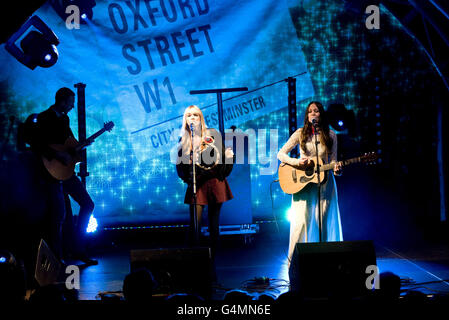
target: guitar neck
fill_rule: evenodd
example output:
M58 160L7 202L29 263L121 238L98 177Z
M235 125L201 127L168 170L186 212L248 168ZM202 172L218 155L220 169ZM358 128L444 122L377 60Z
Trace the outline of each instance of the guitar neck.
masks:
M92 135L88 138L87 137L86 141L79 144L76 149L77 149L77 151L84 149L87 145L89 140L93 140L95 139L106 131L106 130L107 129L103 128L101 129Z
M353 158L341 161L340 162L342 166L346 166L350 164L362 162L362 157L356 157L354 158ZM336 163L335 162L331 162L333 163L323 165L320 169L325 171L334 169Z

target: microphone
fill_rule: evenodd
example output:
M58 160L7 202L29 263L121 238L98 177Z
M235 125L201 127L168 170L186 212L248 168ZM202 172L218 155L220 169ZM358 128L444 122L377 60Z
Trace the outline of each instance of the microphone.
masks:
M318 132L318 122L316 118L313 118L312 121L312 135L316 135Z
M194 122L190 123L190 128L192 136L194 136L194 132L193 123Z

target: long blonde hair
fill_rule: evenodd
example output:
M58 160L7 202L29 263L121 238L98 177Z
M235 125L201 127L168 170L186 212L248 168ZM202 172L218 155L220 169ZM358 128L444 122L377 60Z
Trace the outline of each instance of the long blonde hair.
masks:
M201 141L203 141L206 134L207 129L202 111L195 105L191 105L186 108L184 112L182 125L180 133L181 138L179 144L182 149L182 155L190 155L191 147L191 131L189 126L187 123L187 118L186 116L189 111L196 112L200 115L201 131Z

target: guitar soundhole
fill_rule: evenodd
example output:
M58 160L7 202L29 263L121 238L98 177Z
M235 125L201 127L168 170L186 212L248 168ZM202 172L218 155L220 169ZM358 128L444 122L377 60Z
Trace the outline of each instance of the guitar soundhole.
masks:
M314 168L307 168L305 171L306 176L312 176L314 173Z

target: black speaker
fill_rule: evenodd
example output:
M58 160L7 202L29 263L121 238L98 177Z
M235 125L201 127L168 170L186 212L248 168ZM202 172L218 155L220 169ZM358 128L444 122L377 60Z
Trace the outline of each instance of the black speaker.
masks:
M305 298L319 299L338 298L346 297L351 298L366 296L371 290L369 285L367 289L367 278L372 275L372 271L367 272L367 266L376 265L376 256L374 246L372 241L344 241L342 242L300 243L296 244L289 270L290 288L292 291L296 291Z
M210 298L212 291L212 264L210 248L206 247L196 247L192 248L171 248L131 250L130 255L130 260L131 272L135 271L141 268L146 268L150 270L157 283L157 287L153 291L154 294L190 293L199 295L204 298Z
M39 285L42 287L52 284L57 283L63 272L64 272L62 263L58 259L47 244L43 238L40 241L37 257L35 269L35 278Z

